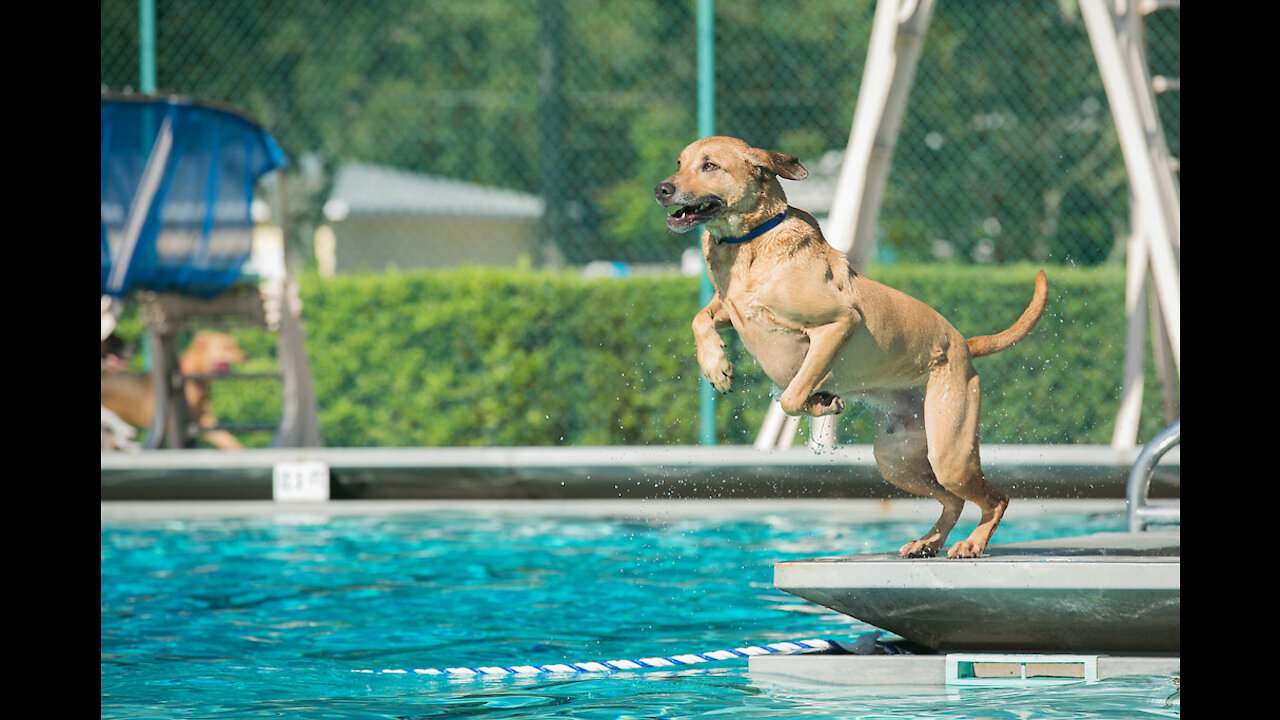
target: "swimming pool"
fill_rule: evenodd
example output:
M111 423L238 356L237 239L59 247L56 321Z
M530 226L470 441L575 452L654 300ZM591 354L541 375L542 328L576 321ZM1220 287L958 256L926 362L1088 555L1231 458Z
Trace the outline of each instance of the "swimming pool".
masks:
M668 718L726 714L746 720L808 716L862 718L1084 718L1180 715L1175 686L1169 677L1133 677L1044 688L892 689L781 685L748 676L744 660L708 663L684 669L490 679L454 679L410 674L368 674L366 669L504 666L666 656L805 638L854 636L874 629L774 589L773 562L823 555L891 551L930 522L891 519L851 522L837 511L762 502L713 513L665 513L638 501L625 510L579 512L557 510L540 514L535 503L512 512L468 505L394 514L332 515L321 513L103 521L101 532L101 718L430 718ZM1118 512L1008 516L996 539L1005 542L1124 529L1125 517Z

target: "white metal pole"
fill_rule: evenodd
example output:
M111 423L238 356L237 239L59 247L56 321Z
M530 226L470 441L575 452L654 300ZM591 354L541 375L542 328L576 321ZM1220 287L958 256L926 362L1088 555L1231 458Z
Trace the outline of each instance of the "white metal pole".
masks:
M1171 177L1162 182L1158 175L1171 173L1158 119L1154 115L1154 101L1149 84L1134 82L1135 70L1142 67L1129 19L1125 14L1136 11L1127 0L1118 0L1118 7L1103 0L1080 0L1079 4L1091 41L1111 107L1136 204L1141 216L1157 298L1163 314L1174 363L1180 369L1180 285L1178 265L1174 252L1180 214L1178 199L1161 190L1161 186L1172 187ZM1121 34L1127 37L1128 50L1122 47Z
M1148 298L1147 284L1148 266L1147 244L1141 233L1141 221L1136 212L1132 213L1134 226L1128 239L1126 297L1127 336L1121 400L1112 439L1112 447L1127 448L1137 445L1139 425L1144 388L1145 341Z
M866 63L848 143L837 184L832 208L824 234L832 246L847 253L855 269L863 269L872 253L876 223L887 177L919 55L936 0L879 0L876 8Z

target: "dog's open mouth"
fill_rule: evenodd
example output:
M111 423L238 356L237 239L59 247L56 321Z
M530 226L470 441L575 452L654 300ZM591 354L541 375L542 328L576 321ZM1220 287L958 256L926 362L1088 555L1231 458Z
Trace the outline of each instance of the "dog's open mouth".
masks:
M670 229L676 232L684 232L695 226L706 222L718 214L724 207L724 203L717 198L710 198L698 204L683 206L667 218L667 223Z

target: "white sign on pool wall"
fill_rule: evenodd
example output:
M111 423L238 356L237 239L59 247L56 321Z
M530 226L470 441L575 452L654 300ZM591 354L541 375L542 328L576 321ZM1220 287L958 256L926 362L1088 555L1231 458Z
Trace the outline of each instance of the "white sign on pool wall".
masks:
M330 499L330 480L329 469L326 463L319 461L287 462L276 463L273 467L273 499L277 501L326 501Z

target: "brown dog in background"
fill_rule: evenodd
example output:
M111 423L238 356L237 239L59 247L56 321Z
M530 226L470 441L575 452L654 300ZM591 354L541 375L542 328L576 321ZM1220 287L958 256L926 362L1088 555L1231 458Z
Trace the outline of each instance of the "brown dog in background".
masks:
M1012 326L997 334L966 339L933 309L913 297L876 282L851 269L847 256L827 243L813 215L788 205L778 177L801 181L809 174L794 155L755 148L736 138L707 137L690 144L679 155L678 170L655 188L655 198L663 207L679 206L667 219L668 228L680 233L702 225L702 249L716 294L692 322L700 370L717 390L728 393L734 371L717 330L732 326L768 377L783 389L779 402L787 414L817 416L842 412L845 397L861 396L881 408L885 415L874 440L874 453L883 478L910 493L939 500L944 511L929 533L899 549L902 557L935 556L958 520L966 499L981 508L981 521L968 538L949 548L948 557L980 557L1008 506L1009 496L987 483L979 463L979 380L971 359L1004 350L1026 337L1042 315L1048 295L1044 272L1037 274L1032 302Z
M101 404L128 424L146 429L153 423L156 400L151 374L103 374L101 384ZM203 331L196 334L189 346L179 357L179 370L184 375L204 375L227 373L233 365L244 362L247 356L234 338L220 332ZM184 390L193 420L202 430L201 437L217 447L228 450L242 450L242 444L228 432L216 428L217 422L211 412L209 380L186 380Z

